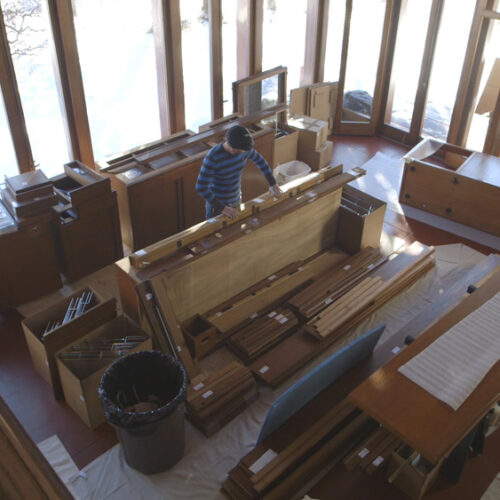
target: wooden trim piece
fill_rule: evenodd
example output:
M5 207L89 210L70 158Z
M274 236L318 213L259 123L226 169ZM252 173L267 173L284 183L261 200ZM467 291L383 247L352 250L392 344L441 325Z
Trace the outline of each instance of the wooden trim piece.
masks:
M262 72L263 68L262 60L263 58L263 0L253 0L252 23L251 53L251 66L252 74Z
M209 0L208 6L209 10L210 61L211 83L211 105L212 119L215 120L223 117L223 66L222 43L222 17L221 0Z
M94 169L95 165L89 124L82 77L79 61L72 5L71 0L57 0L48 3L53 37L53 47L56 63L56 82L59 94L64 106L63 118L69 147L73 159L79 160L90 167Z
M328 23L329 0L308 0L306 24L305 57L303 74L301 80L301 86L307 85L323 81Z
M181 37L180 0L152 0L153 10L153 27L155 42L156 61L158 84L158 95L160 111L160 119L161 133L164 137L185 129L185 110Z
M497 98L497 100L494 112L490 116L489 124L484 146L483 151L484 153L496 156L500 156L500 92Z
M4 104L11 135L20 173L31 171L35 168L20 96L15 73L10 53L10 49L3 18L3 14L0 5L0 85L3 96Z
M341 64L339 78L337 98L336 111L334 126L335 130L341 132L343 101L345 82L349 41L350 29L352 13L353 0L346 0L346 6L344 24L344 30L341 54Z
M2 463L0 467L1 483L0 492L11 491L18 498L48 498L56 500L71 500L73 497L35 444L2 398L0 398L0 440L2 452Z
M417 93L415 98L414 109L409 136L409 142L412 144L419 141L422 128L430 78L440 22L444 5L441 0L433 0L429 17L429 21L424 49L424 58L422 62L421 71L417 88Z
M473 114L473 102L477 93L477 88L481 76L480 71L487 34L488 28L488 21L484 19L483 15L486 10L491 10L495 0L478 0L477 3L471 28L458 90L452 115L448 135L447 142L463 146L465 143L465 134Z
M251 4L252 0L237 0L237 78L239 79L244 78L252 74L250 59L250 46L251 14ZM235 112L237 104L233 95L233 100L234 112Z

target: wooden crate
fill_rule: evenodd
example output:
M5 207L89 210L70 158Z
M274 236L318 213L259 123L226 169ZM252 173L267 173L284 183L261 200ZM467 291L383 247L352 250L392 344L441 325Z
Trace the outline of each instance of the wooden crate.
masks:
M23 320L22 325L24 333L34 368L53 388L54 396L58 399L63 397L62 387L57 369L55 357L56 352L82 337L90 331L111 320L116 316L116 298L105 300L91 289L87 287L77 291L59 302L40 312ZM49 322L62 320L71 300L76 297L80 297L84 292L94 292L94 296L90 307L80 316L62 325L56 329L42 341L43 333Z
M139 351L152 349L152 342L150 337L134 322L127 315L121 315L93 330L58 352L56 356L58 373L60 377L65 400L68 404L90 428L94 429L106 421L98 396L98 387L102 376L107 368L111 365L114 360L110 359L82 360L75 360L59 359L62 353L70 351L72 346L85 341L113 339L129 336L143 336L148 338L126 353L130 354Z
M339 211L339 222L337 232L337 245L346 252L353 254L367 247L379 248L380 240L387 204L382 201L358 190L350 186L345 186L343 192L342 199Z

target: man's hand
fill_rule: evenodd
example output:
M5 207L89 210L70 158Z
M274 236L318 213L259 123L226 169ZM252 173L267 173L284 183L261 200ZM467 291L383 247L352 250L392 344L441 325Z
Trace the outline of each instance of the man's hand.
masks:
M235 219L238 217L239 213L239 211L238 210L234 208L229 206L225 206L221 213L230 219Z
M275 184L272 186L270 186L269 190L273 196L277 199L279 199L282 195L283 193L281 189L278 185L279 184Z

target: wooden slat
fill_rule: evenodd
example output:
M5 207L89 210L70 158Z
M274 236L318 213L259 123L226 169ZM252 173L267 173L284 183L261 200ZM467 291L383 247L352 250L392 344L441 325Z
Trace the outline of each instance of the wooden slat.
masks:
M209 20L210 52L211 91L211 108L213 120L223 117L223 69L222 46L222 15L221 0L209 0L208 4Z
M34 169L34 162L28 135L18 87L15 72L10 53L10 48L6 32L2 11L0 5L0 85L3 96L3 100L11 134L20 173L27 172Z

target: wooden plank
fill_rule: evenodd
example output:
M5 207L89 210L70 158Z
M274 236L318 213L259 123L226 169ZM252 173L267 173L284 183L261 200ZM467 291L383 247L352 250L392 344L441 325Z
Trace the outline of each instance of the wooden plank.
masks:
M222 38L222 13L221 0L209 0L208 4L209 20L210 46L210 60L211 82L211 108L213 120L223 117L223 79Z

